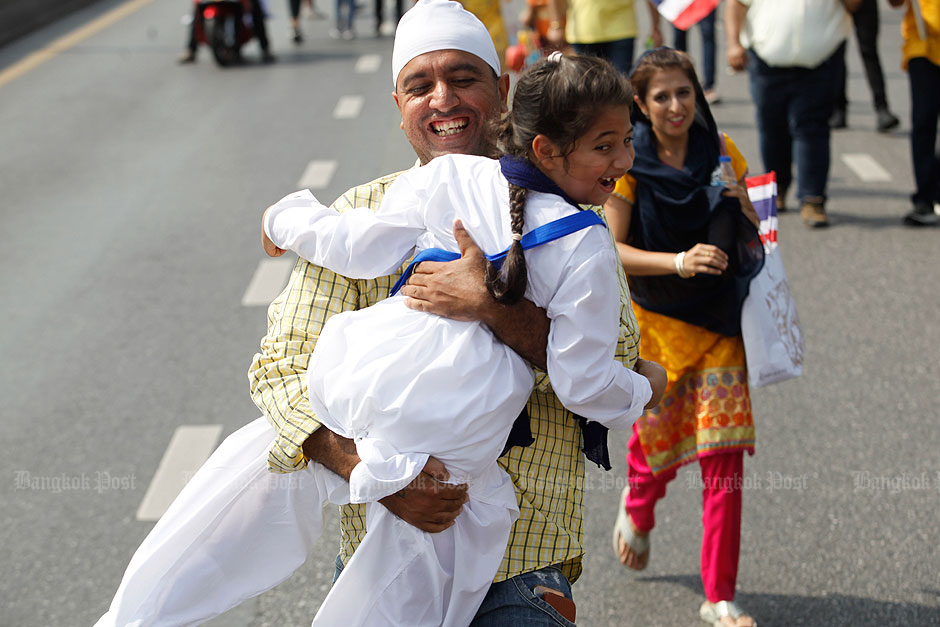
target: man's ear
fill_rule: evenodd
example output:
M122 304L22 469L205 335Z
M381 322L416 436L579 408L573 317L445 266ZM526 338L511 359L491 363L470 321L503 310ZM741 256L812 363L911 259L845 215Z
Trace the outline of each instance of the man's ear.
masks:
M558 162L556 158L562 154L556 145L549 138L539 133L533 140L531 148L537 164L542 170L551 170L555 168Z
M398 97L397 92L397 88L392 94L392 95L397 107L401 114L401 104ZM401 116L400 127L404 131L404 123L403 116Z
M497 86L498 84L498 91L500 102L501 112L505 114L508 110L508 97L510 86L510 78L508 74L502 74L498 79Z

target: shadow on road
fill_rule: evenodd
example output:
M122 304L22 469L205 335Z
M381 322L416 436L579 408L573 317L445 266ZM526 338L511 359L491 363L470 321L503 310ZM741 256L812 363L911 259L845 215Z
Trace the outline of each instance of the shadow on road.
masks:
M841 594L831 594L819 597L810 596L754 593L738 593L735 600L758 620L761 627L806 625L814 627L832 625L859 627L909 627L915 625L940 625L940 606L929 606L876 600ZM700 577L696 575L675 575L637 578L637 582L675 583L703 595ZM940 590L922 589L924 594L934 597L940 602Z

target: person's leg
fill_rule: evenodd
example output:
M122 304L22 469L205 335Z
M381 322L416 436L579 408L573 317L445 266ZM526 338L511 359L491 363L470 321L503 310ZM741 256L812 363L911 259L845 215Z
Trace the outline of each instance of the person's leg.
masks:
M545 589L558 591L567 601L572 599L571 585L557 568L548 567L517 576L491 586L471 623L471 627L501 627L506 625L547 626L574 626L573 622L564 617L555 607L544 600L548 595Z
M634 38L627 38L619 40L611 41L606 44L607 48L606 57L611 63L616 68L625 75L629 74L632 67L634 50Z
M263 52L264 59L268 60L272 58L269 52L269 43L266 31L264 12L259 0L251 0L252 21L255 35Z
M847 127L847 109L848 105L847 94L847 71L845 55L845 47L843 44L835 66L834 86L835 90L833 101L832 109L829 120L830 127L833 129L842 129Z
M295 44L302 43L303 39L299 24L299 18L301 7L301 0L289 0L290 19L292 31L292 38Z
M674 37L673 42L673 46L676 50L685 51L687 50L687 32L678 28L673 27Z
M810 70L801 70L794 72L794 90L788 118L797 170L797 194L801 203L817 203L824 206L830 163L830 131L829 120L835 96L835 85L844 51L844 42L834 54L819 66ZM810 225L821 226L824 222Z
M198 5L194 5L194 9L189 31L189 35L186 50L179 59L181 64L192 63L196 60L196 53L198 45L197 38L197 28L203 28L203 14Z
M654 475L647 463L636 429L635 429L628 443L628 453L627 458L629 491L626 499L625 506L632 523L637 531L643 534L648 534L655 526L655 516L654 509L657 502L665 496L667 485L676 475L675 471L669 471L658 476Z
M706 598L712 603L734 600L740 545L740 534L742 503L743 467L743 452L706 456L699 460L704 484L703 495L703 532L701 552L701 575Z
M937 153L937 141L938 115L940 115L940 67L923 56L909 60L908 69L911 94L911 115L912 127L910 136L915 188L912 198L915 210L904 219L906 223L914 225L935 224L936 220L933 210L933 204L940 201L940 157Z
M750 89L755 106L760 150L765 170L776 172L779 196L784 199L792 179L792 142L788 122L788 112L792 89L791 85L790 72L777 70L768 66L753 51L749 51L748 69L750 76Z
M716 83L716 52L715 33L716 9L699 22L700 32L702 40L702 44L703 86L704 90L714 90Z
M889 110L883 73L877 46L877 42L879 30L879 18L877 4L877 0L864 0L860 8L853 16L856 35L868 83L872 93L874 107L876 112L876 127L878 131L883 132L893 129L899 125L899 119Z

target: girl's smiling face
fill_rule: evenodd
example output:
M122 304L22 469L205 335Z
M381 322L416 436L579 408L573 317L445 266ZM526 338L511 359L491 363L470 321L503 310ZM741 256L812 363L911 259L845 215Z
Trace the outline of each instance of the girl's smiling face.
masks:
M678 139L687 135L695 118L695 89L689 77L679 67L657 71L650 79L645 99L641 102L638 97L636 102L644 114L650 121L653 130L657 137Z
M542 163L544 172L572 199L581 204L602 205L613 191L616 183L633 165L634 151L632 140L633 131L628 105L609 107L603 110L584 134L576 140L573 150L564 157L559 153Z

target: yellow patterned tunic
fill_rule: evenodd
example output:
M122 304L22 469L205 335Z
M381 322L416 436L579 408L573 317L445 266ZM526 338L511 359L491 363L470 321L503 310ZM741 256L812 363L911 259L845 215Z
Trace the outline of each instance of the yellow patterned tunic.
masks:
M658 406L641 417L635 425L648 465L654 474L660 474L706 455L743 450L754 454L755 433L748 386L744 345L741 336L727 337L676 319L646 310L634 303L634 310L643 339L640 357L659 363L667 370L668 384L662 400ZM731 138L725 135L725 149L739 178L747 174L748 164ZM615 193L633 206L635 196L636 180L628 174L617 182Z
M517 575L556 564L571 582L581 574L584 467L581 432L576 418L563 407L551 389L546 374L537 370L535 388L527 404L534 443L526 448L515 447L497 462L513 480L521 516L512 527L506 553L494 581L503 581ZM268 459L274 472L291 472L307 466L301 444L320 426L306 396L306 365L323 324L335 313L367 307L385 298L400 274L369 280L351 280L299 259L284 291L268 308L268 333L261 341L261 352L254 356L249 373L252 399L279 432ZM622 267L616 263L621 293L621 326L616 358L631 368L638 357L639 336ZM389 175L348 191L332 205L341 211L354 207L378 208L385 192L398 175ZM347 563L365 534L365 506L349 505L341 508L341 561ZM600 207L593 208L603 217Z

